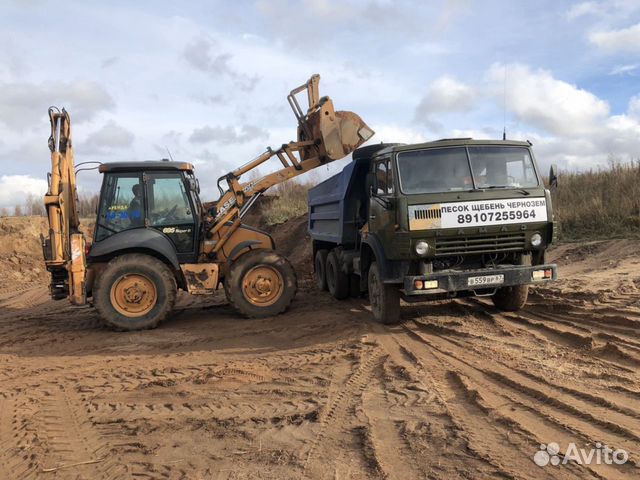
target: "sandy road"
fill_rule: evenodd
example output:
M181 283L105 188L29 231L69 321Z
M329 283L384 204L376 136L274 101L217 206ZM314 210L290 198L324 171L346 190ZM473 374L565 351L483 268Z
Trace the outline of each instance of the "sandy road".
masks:
M498 312L483 298L404 307L402 325L387 327L371 322L365 298L338 302L315 290L301 291L289 313L273 319L239 320L222 296L213 298L182 297L174 317L153 332L119 333L103 329L93 309L73 309L63 302L48 301L44 286L17 286L0 290L0 478L102 479L137 478L637 478L640 473L640 279L638 242L618 241L556 248L564 280L532 294L528 308L516 314ZM597 441L630 454L625 465L577 464L539 467L532 461L541 444L557 442L563 455L569 442L590 450Z

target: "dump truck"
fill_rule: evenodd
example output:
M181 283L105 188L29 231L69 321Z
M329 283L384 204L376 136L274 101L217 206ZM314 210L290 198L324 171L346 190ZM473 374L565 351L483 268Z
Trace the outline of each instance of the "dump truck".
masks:
M98 168L103 177L93 238L90 242L81 231L77 205L76 172L89 168L86 161L75 165L69 112L53 107L49 109L50 124L51 173L47 176L49 187L44 199L49 225L49 235L41 237L46 268L50 273L50 293L54 300L69 299L73 305L94 305L105 323L118 330L153 329L172 312L178 289L193 294L212 294L222 285L229 301L240 313L250 317L272 316L285 311L294 297L297 286L296 275L288 260L275 252L274 242L269 234L242 222L243 217L262 193L272 186L346 156L375 133L353 112L335 110L331 98L319 95L320 75L313 75L306 83L292 90L287 99L297 120L297 139L274 150L270 148L254 159L217 179L219 198L211 203L200 199L200 183L192 163L172 161L101 163ZM276 159L283 165L273 173L246 181L241 178L271 159ZM297 97L306 93L308 108L304 111Z
M318 286L340 300L367 292L375 319L384 323L394 323L400 319L400 301L415 302L466 296L490 296L498 309L513 311L523 308L527 300L529 285L549 282L557 278L557 266L546 262L546 251L558 231L553 215L550 192L543 183L530 143L505 140L475 140L467 138L442 140L418 144L383 144L366 146L353 151L353 160L338 173L308 191L308 230L312 240L315 278ZM552 182L557 181L552 167Z

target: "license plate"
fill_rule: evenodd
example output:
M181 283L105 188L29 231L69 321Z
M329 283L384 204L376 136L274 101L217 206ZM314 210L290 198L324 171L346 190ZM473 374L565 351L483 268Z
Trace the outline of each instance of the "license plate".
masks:
M504 274L498 274L496 275L490 275L471 277L468 278L468 286L479 286L492 285L496 285L504 283Z

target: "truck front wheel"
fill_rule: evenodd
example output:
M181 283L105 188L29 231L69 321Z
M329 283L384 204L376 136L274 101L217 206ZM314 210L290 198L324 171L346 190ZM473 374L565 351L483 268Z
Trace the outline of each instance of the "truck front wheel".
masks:
M271 250L260 249L244 254L234 262L225 280L225 289L229 301L234 308L247 317L256 318L273 316L285 311L289 306L297 291L297 278L292 266L287 259Z
M377 263L373 262L370 266L368 274L368 286L369 298L374 318L379 322L385 324L394 324L399 322L400 318L400 292L398 286L383 283Z
M151 256L142 254L127 254L112 259L97 279L93 292L94 304L103 321L116 330L129 331L155 328L163 320L169 315L174 306L177 292L176 282L173 274L163 262Z
M341 268L338 256L334 250L328 253L326 264L326 272L327 286L329 291L334 298L341 300L347 298L350 293L350 282L349 275L345 274Z
M516 285L507 287L499 288L492 297L492 301L497 308L504 311L517 311L524 307L527 301L529 289L529 285Z

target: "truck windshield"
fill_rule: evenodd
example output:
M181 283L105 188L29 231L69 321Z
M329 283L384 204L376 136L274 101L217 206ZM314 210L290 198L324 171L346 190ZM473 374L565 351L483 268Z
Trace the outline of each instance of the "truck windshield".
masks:
M490 188L517 188L534 187L539 185L529 150L524 147L492 146L470 146L420 150L399 153L397 158L401 189L406 194L430 193Z

